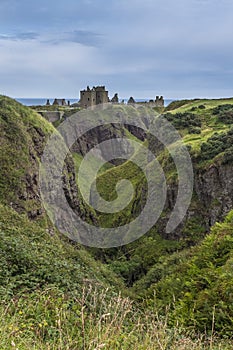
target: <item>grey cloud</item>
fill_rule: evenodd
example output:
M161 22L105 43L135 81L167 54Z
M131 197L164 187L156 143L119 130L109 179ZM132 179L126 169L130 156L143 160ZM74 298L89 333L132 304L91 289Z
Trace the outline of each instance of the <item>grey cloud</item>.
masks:
M75 30L75 31L68 33L66 33L68 42L69 41L74 42L90 46L95 46L100 43L101 39L101 35L93 32L81 30Z
M20 41L30 40L34 40L38 38L39 34L38 33L30 32L24 32L26 33L9 34L0 34L0 40Z
M49 44L57 45L61 43L68 42L80 44L86 46L95 47L99 45L101 43L102 35L94 32L83 30L73 30L75 31L60 33L56 33L48 35L48 38L45 39L43 38L42 42L51 43Z
M233 29L232 15L233 7L232 0L207 0L127 0L109 0L106 7L106 0L70 0L66 2L59 0L41 0L37 2L9 0L0 0L0 29L1 51L0 60L2 68L0 86L3 90L7 85L12 94L31 94L31 86L35 87L33 93L39 97L42 93L49 95L54 94L67 95L87 85L104 84L126 97L131 93L137 98L146 96L160 94L171 97L185 95L189 96L196 95L224 94L224 91L233 91L233 74L232 69L233 49L230 43ZM26 62L33 62L32 70ZM15 76L20 83L16 87ZM6 73L4 82L2 75ZM57 71L64 73L56 75ZM26 57L31 54L29 61ZM12 82L10 79L13 70Z

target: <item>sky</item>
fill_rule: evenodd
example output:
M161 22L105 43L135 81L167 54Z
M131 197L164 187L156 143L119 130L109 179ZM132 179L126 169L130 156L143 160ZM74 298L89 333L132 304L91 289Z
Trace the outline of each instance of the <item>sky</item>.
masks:
M233 0L68 0L64 1L56 0L0 0L0 93L11 97L44 98L79 98L79 91L89 85L105 85L111 96L117 91L120 98L154 98L158 95L173 99L207 97L233 97L233 19Z

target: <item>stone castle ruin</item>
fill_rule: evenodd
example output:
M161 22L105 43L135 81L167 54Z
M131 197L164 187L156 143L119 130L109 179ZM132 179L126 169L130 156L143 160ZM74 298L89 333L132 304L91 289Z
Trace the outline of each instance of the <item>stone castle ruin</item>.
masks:
M70 101L66 101L66 99L64 98L61 99L55 98L52 104L54 106L70 106ZM47 99L46 106L50 106L51 104L49 99Z
M84 90L80 91L80 99L79 103L82 108L86 108L95 106L100 104L104 104L110 102L108 95L108 91L105 90L105 86L101 86L93 87L91 90L89 86L88 85L86 90Z
M135 102L138 104L145 105L151 107L164 107L164 100L163 96L156 96L156 99L154 100L150 99L152 100L141 102Z
M106 104L110 102L114 104L125 104L124 100L119 101L119 98L116 92L111 100L109 97L108 92L105 88L105 86L94 86L91 90L88 85L86 90L80 90L80 98L79 102L71 105L70 101L68 101L64 98L61 99L55 98L52 104L48 98L46 104L47 107L54 106L56 110L51 110L51 109L39 111L38 112L49 121L52 122L61 121L64 114L64 110L55 107L66 107L71 109L76 107L87 108L91 108L97 105L102 105ZM150 107L164 107L164 100L163 96L156 96L156 100L142 101L138 102L131 96L127 102L128 105L142 105Z
M45 106L64 107L73 108L77 107L86 108L91 108L97 105L102 105L106 104L110 102L114 104L120 104L118 103L125 104L124 100L120 101L117 93L115 93L112 99L109 98L109 94L105 87L106 86L94 86L91 90L89 86L87 86L87 89L80 91L80 98L79 102L71 105L70 101L68 101L64 98L61 99L55 98L52 104L48 98ZM137 101L131 96L127 102L128 105L142 105L150 107L164 107L164 100L163 96L156 96L156 100L142 101ZM48 111L42 111L41 114L49 120L53 122L57 120L61 120L63 114L61 110L57 109L54 111L48 109Z
M91 90L89 86L88 85L86 90L84 90L80 91L80 99L79 103L80 107L84 108L88 108L103 104L110 102L115 103L119 103L119 98L117 92L111 100L110 99L108 95L108 91L106 91L105 86L99 86L95 87L95 85ZM130 104L137 104L146 105L152 107L164 107L164 100L163 96L156 96L156 99L142 102L136 102L133 97L130 97L130 98L127 103Z

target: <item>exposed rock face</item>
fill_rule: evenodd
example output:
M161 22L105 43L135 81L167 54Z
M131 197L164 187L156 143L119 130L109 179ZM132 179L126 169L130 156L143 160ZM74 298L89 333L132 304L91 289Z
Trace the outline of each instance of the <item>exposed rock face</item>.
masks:
M30 134L32 137L33 145L30 146L30 167L27 171L23 180L25 185L23 192L18 193L19 202L14 203L13 207L19 211L26 211L30 219L35 219L44 214L45 214L39 188L39 160L41 159L48 136L39 128L34 128L30 129ZM64 192L67 200L71 208L77 212L80 217L87 221L95 222L95 217L88 209L83 201L76 184L76 177L74 163L71 155L69 153L65 160L62 179ZM66 210L61 207L59 203L58 203L57 207L61 214L61 220L66 218ZM60 201L54 198L54 203L59 202ZM51 158L51 164L55 162L55 160ZM53 179L53 183L56 183L56 179ZM29 206L28 203L34 204ZM51 196L54 194L51 191Z
M207 215L207 220L206 225L212 226L217 220L221 220L233 207L233 168L232 164L218 164L212 164L208 169L204 170L199 170L195 172L195 190L197 194L200 201L205 208Z
M145 131L145 126L144 128L140 128L136 126L132 125L125 125L125 126L130 132L130 133L140 140L143 141L146 139L147 135L147 131Z
M170 234L165 234L165 227L172 211L175 205L178 191L178 185L175 183L168 184L167 189L167 198L165 206L166 215L158 221L157 226L160 233L166 238L178 238L184 235L183 229L188 219L196 218L198 224L203 227L203 233L209 231L210 227L214 225L217 221L221 221L228 212L233 209L233 168L232 164L223 164L219 163L217 164L213 164L206 169L194 169L194 195L190 206L185 218L176 230Z
M43 214L44 210L42 205L41 200L39 189L39 160L42 155L45 145L47 138L47 136L41 128L37 127L31 127L28 132L32 141L27 145L28 149L28 156L29 166L25 168L25 173L22 179L23 186L21 186L16 194L16 199L10 205L19 212L27 212L29 219L35 219Z
M95 216L92 211L90 211L82 198L82 196L80 193L76 183L76 176L74 164L73 160L71 155L68 155L65 161L64 168L64 174L62 179L63 181L63 189L67 200L70 206L78 215L81 218L85 221L89 222L96 223L96 219Z
M48 138L55 130L50 123L47 122L36 113L14 101L6 97L0 97L0 122L1 126L0 131L0 161L1 165L0 170L0 196L3 203L9 205L20 213L26 213L30 219L37 219L45 217L45 212L42 201L39 185L39 166ZM76 208L79 212L81 217L85 216L88 220L90 213L82 202L79 195L75 180L76 178L74 164L71 157L67 157L64 167L63 185L67 200L70 204L72 208ZM52 165L55 160L51 159Z
M91 130L76 141L72 148L72 152L80 153L83 157L87 153L95 146L100 144L104 141L109 140L113 140L117 138L122 138L126 137L125 130L120 125L112 124L113 125L101 126ZM131 146L129 142L125 138L125 140L119 142L117 151L121 153L121 155L127 154L127 152ZM106 148L100 146L100 152L101 150L100 157L106 159L109 150L106 150ZM112 148L111 152L114 153L114 148L116 147L115 143L116 142L112 143ZM114 160L111 162L115 164Z

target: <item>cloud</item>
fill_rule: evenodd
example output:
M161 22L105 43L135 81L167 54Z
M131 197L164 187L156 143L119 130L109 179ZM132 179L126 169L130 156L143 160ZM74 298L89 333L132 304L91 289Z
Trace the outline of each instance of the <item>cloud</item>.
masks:
M86 46L98 46L101 42L103 36L97 33L89 31L81 30L72 30L74 31L66 32L44 33L41 34L33 32L29 32L12 34L0 34L0 41L2 40L13 41L17 41L36 40L42 43L53 44L57 45L66 42L70 42L80 44Z
M96 46L100 45L102 37L103 36L99 34L94 32L83 30L73 30L73 31L61 33L55 33L47 35L47 38L41 39L48 43L55 44L59 44L63 42L71 42L79 44L86 46Z
M37 39L39 36L39 34L38 33L30 32L25 32L25 33L7 34L0 34L0 40L18 41L33 40Z
M75 31L67 33L64 34L67 35L67 40L78 43L90 46L94 46L100 42L101 35L99 34L88 31L80 30L75 30Z
M77 96L79 90L87 85L104 84L113 92L117 91L125 97L132 94L137 98L161 94L173 96L190 97L194 94L209 95L233 90L233 74L232 70L233 48L231 44L233 28L232 16L233 4L231 0L188 0L117 0L109 0L106 6L106 0L70 0L66 2L59 0L41 0L35 3L28 0L0 0L0 45L1 49L0 62L0 91L5 91L12 95L49 96L64 95Z

